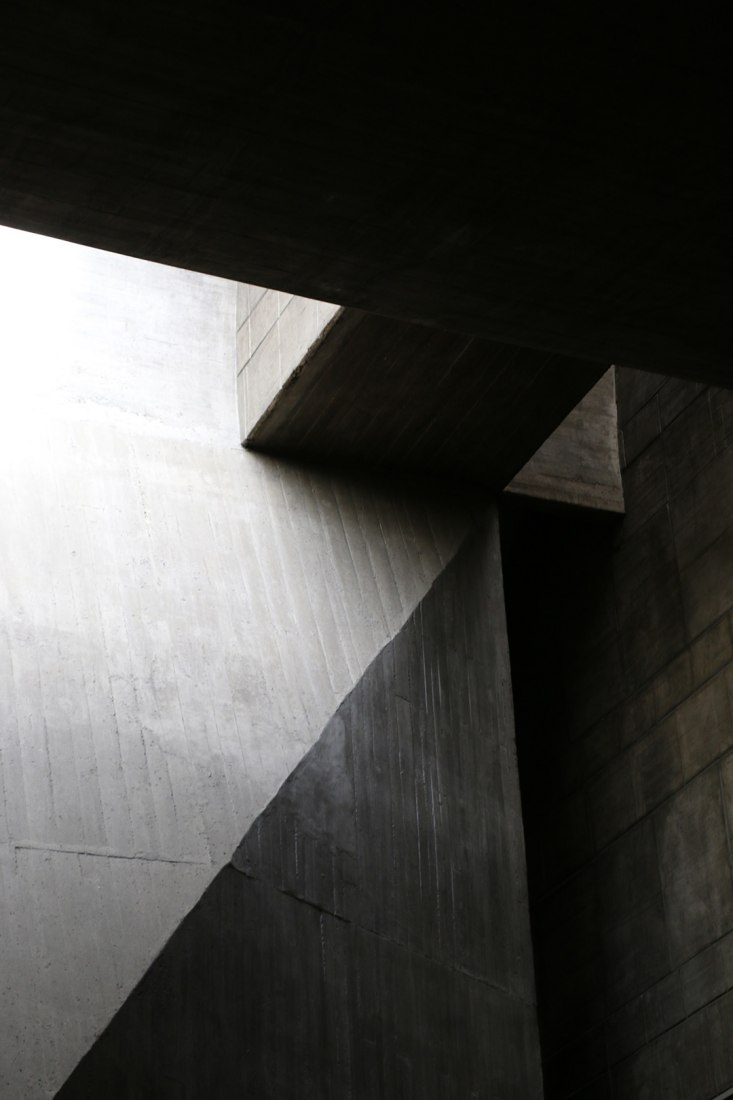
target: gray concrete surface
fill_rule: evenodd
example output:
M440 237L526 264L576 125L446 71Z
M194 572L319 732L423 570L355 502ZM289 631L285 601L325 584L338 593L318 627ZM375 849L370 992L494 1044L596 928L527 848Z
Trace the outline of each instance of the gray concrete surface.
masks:
M1 33L0 218L8 224L305 296L608 364L612 361L722 381L731 379L729 307L733 289L728 48L723 5L715 5L708 20L690 5L667 10L662 23L655 7L639 5L483 5L461 20L446 5L376 11L351 5L277 12L224 0L210 6L188 0L102 5L92 0L31 0L8 11Z
M237 394L241 439L243 443L253 436L285 385L291 383L314 345L326 336L341 310L339 306L240 283L237 287L236 323L237 333L236 367L237 373Z
M542 1094L526 884L496 509L491 507L484 525L446 568L403 627L365 672L312 748L248 832L229 866L221 872L59 1094L60 1100L229 1097L342 1100L347 1097L437 1100L539 1100Z
M588 1097L621 1100L709 1100L733 1086L733 801L733 557L729 551L733 509L733 403L731 393L624 369L617 378L627 516L606 527L526 518L504 561L515 568L508 601L521 762L547 1098Z
M216 279L1 231L3 325L0 331L0 732L0 1009L0 1093L17 1100L51 1096L120 1004L367 667L400 628L472 526L470 501L336 475L248 454L240 447L234 386L235 286Z
M619 457L617 412L614 368L610 368L547 439L506 488L509 493L617 513L624 512L623 486Z
M502 345L299 298L242 286L239 294L237 383L242 437L247 447L271 454L301 456L364 469L406 470L472 481L494 490L503 489L603 372L600 366ZM607 387L586 406L544 459L538 457L531 485L567 493L571 478L581 485L575 495L589 495L595 482L595 500L607 505L620 481L615 439L615 402Z

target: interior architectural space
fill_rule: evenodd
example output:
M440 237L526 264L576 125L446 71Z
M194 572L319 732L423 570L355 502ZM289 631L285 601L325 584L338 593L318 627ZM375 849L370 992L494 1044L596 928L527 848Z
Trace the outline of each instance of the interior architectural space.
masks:
M274 11L246 4L29 2L3 13L0 62L0 1100L723 1100L733 1096L733 360L733 240L723 8L655 17L637 10L487 5L480 15L437 9Z

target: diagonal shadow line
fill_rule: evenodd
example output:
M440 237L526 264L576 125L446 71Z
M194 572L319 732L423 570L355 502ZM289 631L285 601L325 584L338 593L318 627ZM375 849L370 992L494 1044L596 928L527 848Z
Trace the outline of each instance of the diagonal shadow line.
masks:
M441 574L395 638L378 655L325 728L321 738L294 770L110 1023L56 1095L63 1100L92 1097L369 1097L539 1096L539 1063L511 708L497 525L492 511L487 529L476 533Z

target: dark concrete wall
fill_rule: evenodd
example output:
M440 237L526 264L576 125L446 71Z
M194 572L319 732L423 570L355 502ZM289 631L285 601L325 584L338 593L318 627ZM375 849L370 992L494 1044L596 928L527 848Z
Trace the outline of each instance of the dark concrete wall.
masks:
M487 523L449 565L396 638L386 646L328 725L319 741L250 830L231 863L221 872L60 1093L60 1097L201 1097L302 1098L393 1097L400 1100L538 1100L541 1092L522 836L496 514L491 511Z
M510 635L527 834L530 889L547 1098L709 1100L733 1084L733 912L733 726L730 695L733 684L733 394L623 370L617 379L627 517L609 526L578 517L527 511L507 517L504 529Z

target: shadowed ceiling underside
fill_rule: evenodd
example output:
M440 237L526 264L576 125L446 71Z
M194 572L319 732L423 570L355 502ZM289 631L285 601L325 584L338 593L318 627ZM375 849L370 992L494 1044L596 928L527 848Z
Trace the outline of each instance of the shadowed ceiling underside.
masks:
M101 5L91 0L31 0L4 12L0 37L0 221L13 226L387 315L605 363L616 361L723 382L730 378L727 316L733 281L730 241L733 232L723 36L712 13L665 14L663 23L636 8L546 8L491 5L482 17L461 18L440 9L380 14L333 5L284 16L234 2Z

